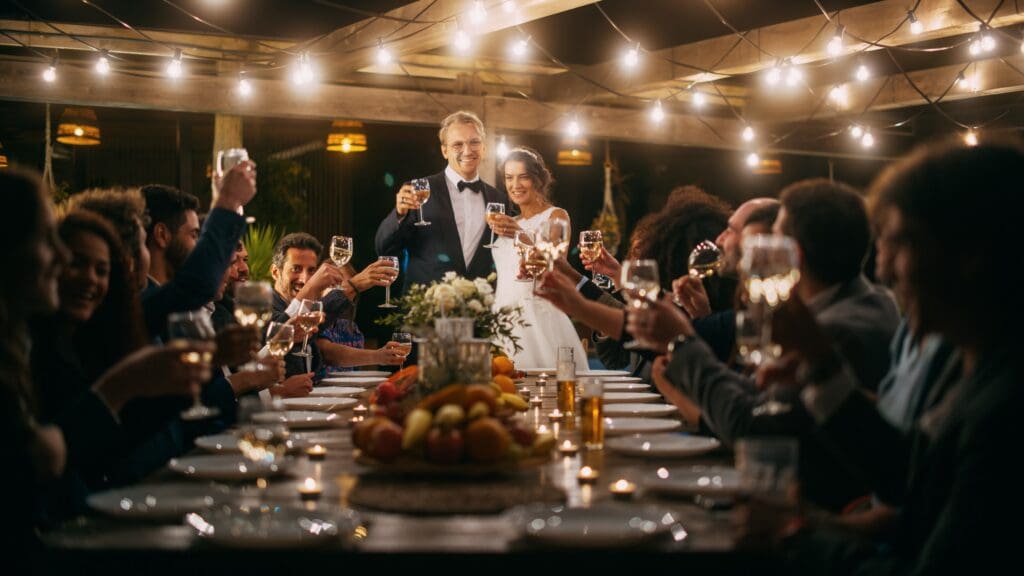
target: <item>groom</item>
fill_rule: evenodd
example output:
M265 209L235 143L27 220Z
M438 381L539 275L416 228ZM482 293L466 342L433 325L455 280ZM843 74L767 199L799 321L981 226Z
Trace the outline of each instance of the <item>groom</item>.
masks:
M457 110L441 122L439 134L441 153L449 164L442 172L426 177L430 187L430 200L422 205L416 201L411 184L405 183L397 193L395 209L379 224L375 239L377 254L396 256L403 261L403 251L408 257L403 271L405 290L414 283L426 284L439 279L449 270L469 278L485 277L493 271L493 261L490 250L482 246L486 240L485 205L490 202L508 203L507 195L482 181L477 171L486 153L484 125L473 112ZM422 219L431 222L431 226L415 226L418 218L414 210L422 210Z

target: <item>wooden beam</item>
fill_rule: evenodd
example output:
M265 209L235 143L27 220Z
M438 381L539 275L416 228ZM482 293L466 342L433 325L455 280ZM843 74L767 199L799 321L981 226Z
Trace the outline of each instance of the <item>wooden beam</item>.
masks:
M419 0L386 13L390 17L440 23L409 24L399 31L403 23L381 18L373 18L352 24L333 32L309 46L311 53L331 52L336 54L321 64L329 77L341 77L374 64L378 39L383 39L389 49L396 57L431 51L451 44L453 35L461 24L464 30L474 36L480 36L594 3L600 0L516 0L514 13L505 13L502 7L492 2L487 16L482 23L469 23L467 11L471 4L465 0ZM399 40L390 40L394 33Z
M737 149L742 126L732 118L708 117L702 120L690 115L670 114L658 129L650 128L645 110L591 106L549 105L530 100L488 96L470 96L324 84L298 90L284 81L252 79L252 95L244 100L236 92L236 81L232 78L201 76L172 80L164 78L140 78L114 73L99 82L90 69L63 67L57 81L51 84L41 81L39 64L0 61L0 99L92 106L168 110L241 116L265 116L332 119L347 118L379 123L435 125L449 112L459 109L472 109L486 119L490 130L500 132L562 134L569 114L576 114L588 137L595 138L711 148ZM707 125L727 139L722 142Z
M665 89L683 82L703 82L730 76L755 73L773 65L775 61L765 53L781 58L794 57L795 62L801 64L827 61L833 58L827 51L827 45L835 30L834 24L828 24L823 32L814 38L826 21L823 14L751 30L746 36L764 52L731 34L661 50L645 55L636 70L626 70L616 61L578 68L578 72L589 78L602 78L602 83L617 91L630 93L661 88ZM915 14L926 28L920 35L913 35L906 23L883 41L886 45L900 45L949 37L977 31L980 25L953 0L922 0ZM904 19L912 2L905 0L884 0L842 11L841 22L851 34L874 41ZM536 79L533 96L546 101L577 101L599 89L569 73ZM991 21L992 27L1002 27L1024 22L1024 13L1016 13L1012 2L1004 2ZM986 19L999 4L999 0L965 0L975 13ZM843 54L879 49L846 37ZM709 74L667 62L665 58L709 69L713 67L716 74ZM728 52L727 58L718 62Z
M213 34L185 33L146 29L141 30L159 43L145 39L135 32L122 27L87 25L67 23L52 23L68 34L80 37L91 45L115 53L163 57L171 55L163 44L182 47L189 55L200 57L215 57L230 53L246 53L270 55L275 53L273 49L284 49L292 47L295 43L269 39L236 37ZM88 46L38 21L12 20L0 20L0 30L21 42L34 48L84 51L92 51ZM0 33L0 46L19 46L18 42Z
M864 82L852 82L845 84L849 105L841 108L830 101L818 108L818 101L827 96L830 86L815 86L816 96L803 91L789 97L753 99L746 110L746 117L752 121L775 122L805 122L815 108L814 120L860 114L878 92L868 111L877 111L924 105L928 103L912 86L908 76L917 87L934 102L957 80L958 72L964 68L962 64L908 72L907 76L900 74L870 79ZM956 101L991 95L1024 91L1024 75L997 59L975 61L964 71L965 77L977 81L973 87L954 85L943 98L943 102ZM1024 71L1024 56L1005 58L1019 70Z

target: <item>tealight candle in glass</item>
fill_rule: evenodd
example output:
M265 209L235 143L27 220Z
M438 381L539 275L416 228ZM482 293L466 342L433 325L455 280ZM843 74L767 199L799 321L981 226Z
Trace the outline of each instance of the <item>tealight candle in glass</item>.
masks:
M315 500L319 499L323 491L322 485L312 477L307 477L298 487L298 491L301 499L305 501Z

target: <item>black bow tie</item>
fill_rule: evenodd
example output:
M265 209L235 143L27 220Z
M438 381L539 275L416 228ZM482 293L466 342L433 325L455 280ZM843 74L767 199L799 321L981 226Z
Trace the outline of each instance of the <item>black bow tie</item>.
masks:
M458 191L461 192L467 188L477 193L482 193L484 189L484 185L483 181L478 179L472 182L467 182L461 179L457 184Z

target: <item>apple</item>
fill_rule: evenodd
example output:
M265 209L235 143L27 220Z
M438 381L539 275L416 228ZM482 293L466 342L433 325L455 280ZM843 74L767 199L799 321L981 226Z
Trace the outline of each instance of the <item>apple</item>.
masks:
M386 420L376 425L371 432L367 451L370 456L378 460L387 462L392 460L400 454L403 431L402 427L390 420Z
M455 429L447 431L443 431L439 428L433 428L429 433L426 440L426 455L429 460L436 463L448 465L457 463L462 460L465 445L462 434L459 430Z

